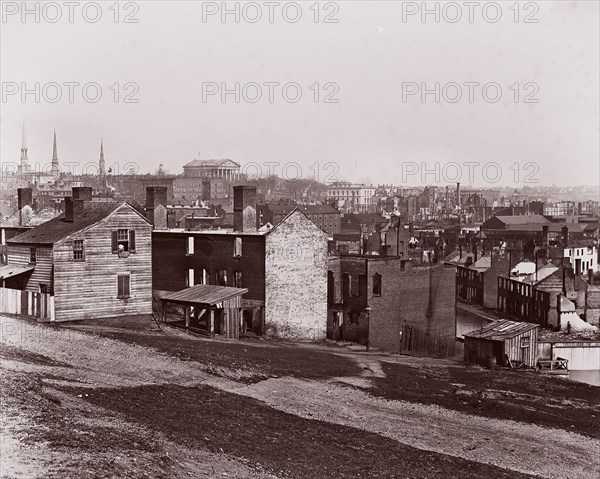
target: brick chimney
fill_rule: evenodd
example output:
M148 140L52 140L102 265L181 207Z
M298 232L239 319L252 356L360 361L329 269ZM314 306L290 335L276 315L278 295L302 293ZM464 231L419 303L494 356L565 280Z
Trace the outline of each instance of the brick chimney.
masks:
M17 192L18 194L18 204L19 224L22 226L28 221L32 214L32 210L24 211L22 209L29 205L29 208L33 208L33 203L32 188L18 188Z
M74 202L72 196L68 196L64 198L64 221L71 222L73 222L74 216Z
M17 193L18 191L18 210L20 211L25 206L33 206L33 197L31 188L18 188Z
M84 206L85 202L92 202L92 191L93 191L91 187L73 187L72 190L73 220L77 220L77 219L82 217L84 213Z
M543 245L546 248L550 247L549 246L549 226L547 225L543 225L542 228L542 233L543 239L542 237Z
M568 226L563 226L561 230L562 234L563 242L563 246L564 248L568 248L569 240L569 230Z
M581 272L582 262L581 258L576 258L575 261L575 276L580 276Z
M255 186L234 186L234 232L255 232L257 228L256 202L257 192Z
M154 225L154 212L156 208L160 205L167 207L168 189L167 187L150 186L146 188L146 216L149 221Z

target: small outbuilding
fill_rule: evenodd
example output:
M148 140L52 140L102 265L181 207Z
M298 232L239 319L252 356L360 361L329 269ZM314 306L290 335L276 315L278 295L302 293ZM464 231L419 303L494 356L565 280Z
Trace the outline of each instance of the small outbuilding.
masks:
M465 362L485 365L496 364L504 366L511 366L522 365L530 367L535 367L537 363L537 346L539 325L531 323L519 322L507 320L499 320L478 330L466 334L464 341L464 356Z

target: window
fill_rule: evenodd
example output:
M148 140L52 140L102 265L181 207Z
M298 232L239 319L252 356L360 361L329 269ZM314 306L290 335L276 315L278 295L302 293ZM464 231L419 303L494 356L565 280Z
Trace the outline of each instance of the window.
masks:
M217 273L217 285L222 286L227 286L227 270L218 270Z
M126 229L120 229L112 232L112 250L113 254L125 252L135 253L135 231Z
M207 285L209 284L209 277L208 270L203 268L204 269L199 270L198 284Z
M373 277L373 295L376 296L381 296L382 292L382 278L380 274L376 273Z
M84 250L84 245L83 240L74 240L73 243L73 259L81 261L85 259Z
M122 299L130 297L130 274L128 273L117 274L117 285L118 289L117 298Z
M194 253L194 237L191 236L187 238L186 251L188 255L193 255Z
M243 287L242 282L242 273L240 272L234 272L234 287L241 288Z
M242 238L237 236L234 240L234 255L233 253L234 258L238 258L242 256Z
M35 247L31 247L30 250L30 262L31 264L35 264L37 261L37 250Z
M187 270L186 285L187 287L191 287L194 286L194 271L193 269L189 269Z

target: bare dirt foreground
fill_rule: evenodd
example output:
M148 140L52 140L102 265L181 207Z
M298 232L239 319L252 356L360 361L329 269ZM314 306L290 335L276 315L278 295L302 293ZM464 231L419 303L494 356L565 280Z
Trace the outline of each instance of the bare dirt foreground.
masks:
M526 373L463 367L460 363L354 352L339 347L287 345L265 341L222 342L199 339L174 330L119 330L112 328L69 329L45 326L0 316L0 343L2 406L0 478L215 477L266 478L277 477L507 478L538 477L579 479L597 477L600 469L600 388Z

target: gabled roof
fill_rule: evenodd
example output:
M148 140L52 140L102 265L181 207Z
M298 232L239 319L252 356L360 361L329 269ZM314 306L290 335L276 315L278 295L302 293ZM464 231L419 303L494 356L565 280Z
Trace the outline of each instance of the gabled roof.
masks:
M83 214L73 221L65 221L63 214L39 226L37 226L8 240L7 243L18 244L53 244L72 234L95 224L107 217L117 209L126 205L134 211L142 218L147 221L144 217L140 215L136 210L125 202L85 202Z
M276 225L265 233L265 235L268 235L279 228L283 224L294 214L297 212L301 214L304 218L318 230L325 235L328 235L324 230L310 219L302 210L296 207Z
M475 263L470 266L470 269L473 269L478 271L483 272L487 271L491 266L491 256L484 256L480 258L475 262Z
M465 334L465 338L469 337L472 338L485 339L493 341L503 341L535 329L539 328L539 325L531 323L511 321L509 320L499 320L478 330Z

